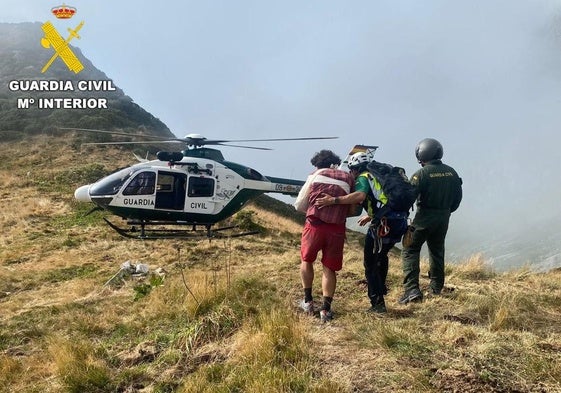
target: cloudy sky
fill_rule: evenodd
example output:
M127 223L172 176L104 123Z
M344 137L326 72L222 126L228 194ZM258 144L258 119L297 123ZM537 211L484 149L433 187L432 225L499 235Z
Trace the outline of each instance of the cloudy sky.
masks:
M195 131L209 137L238 139L313 136L339 136L338 140L294 143L259 144L276 149L271 152L226 148L222 150L229 160L249 165L266 175L303 178L312 170L309 159L320 148L330 148L343 156L356 143L380 145L376 158L404 167L410 175L418 168L413 152L417 142L424 137L438 138L445 147L444 161L457 169L464 181L464 203L453 217L449 240L477 253L482 241L505 231L532 231L546 219L558 218L561 223L560 147L561 107L561 0L484 0L292 1L218 1L74 0L65 2L79 9L73 20L54 24L60 30L85 20L81 40L73 42L90 60L140 105L164 122L178 137ZM55 21L49 10L59 2L40 0L3 0L0 22Z

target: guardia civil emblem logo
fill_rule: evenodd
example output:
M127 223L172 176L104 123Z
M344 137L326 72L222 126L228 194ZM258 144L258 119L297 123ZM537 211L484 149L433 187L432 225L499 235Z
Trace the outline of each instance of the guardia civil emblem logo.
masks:
M44 35L41 39L41 45L46 49L53 49L54 53L47 63L43 67L41 72L45 73L55 60L59 58L64 62L68 69L76 74L83 70L84 66L73 52L69 45L70 41L75 38L80 39L78 33L84 24L84 21L80 22L75 28L68 28L69 36L65 39L61 36L51 22L47 21L42 26ZM69 6L63 5L51 8L52 14L58 19L71 19L77 12L76 8Z

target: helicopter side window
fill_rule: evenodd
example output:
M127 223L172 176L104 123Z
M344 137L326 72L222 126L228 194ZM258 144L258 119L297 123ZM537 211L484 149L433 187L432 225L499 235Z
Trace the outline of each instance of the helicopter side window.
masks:
M174 181L175 179L174 174L170 173L159 172L157 188L158 193L169 193L173 191L174 185Z
M250 179L258 180L262 180L261 181L265 179L263 175L257 171L251 168L247 168L247 174L248 174Z
M189 178L188 189L188 197L210 197L214 195L214 185L215 181L212 178L194 177L193 176Z
M127 186L123 192L123 195L153 195L155 188L155 172L140 172L135 176Z

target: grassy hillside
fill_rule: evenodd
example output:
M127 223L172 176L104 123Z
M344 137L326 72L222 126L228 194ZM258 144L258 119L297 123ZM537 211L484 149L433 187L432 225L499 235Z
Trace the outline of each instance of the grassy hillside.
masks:
M263 235L228 240L198 241L139 241L123 239L102 223L100 212L85 216L90 207L73 202L72 190L132 161L131 153L114 148L82 149L71 138L36 136L22 141L0 142L0 199L2 203L0 249L0 392L561 392L561 272L537 274L522 270L501 274L488 270L477 256L447 269L448 285L456 290L411 306L397 305L401 278L399 254L392 255L389 277L388 315L374 316L364 313L368 306L363 281L361 235L350 233L333 308L337 317L328 325L300 314L295 306L301 295L299 276L299 240L301 223L268 210L272 203L260 201L243 210L242 216L267 229ZM133 265L147 264L151 272L145 278L118 273L127 260ZM320 268L316 265L315 298L320 299Z

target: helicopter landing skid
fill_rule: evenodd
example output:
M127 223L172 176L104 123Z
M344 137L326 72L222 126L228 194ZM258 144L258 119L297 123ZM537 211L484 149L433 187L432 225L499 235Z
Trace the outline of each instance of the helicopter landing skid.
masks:
M196 239L207 238L210 240L213 238L232 238L258 234L258 231L252 231L237 233L226 233L226 231L237 228L237 226L229 226L212 229L210 224L204 225L205 230L197 229L197 224L187 224L172 222L166 222L136 221L132 223L131 227L127 229L119 227L104 217L104 221L121 236L128 238L144 240L169 239ZM180 226L191 225L193 229L178 229L164 228L161 226L174 226L172 225ZM147 228L147 226L153 226L158 224L158 228ZM140 225L139 229L136 225ZM203 224L198 224L200 226Z

